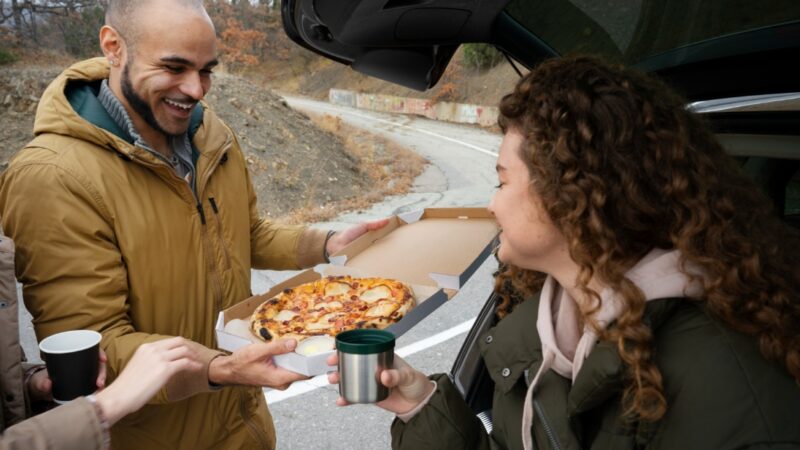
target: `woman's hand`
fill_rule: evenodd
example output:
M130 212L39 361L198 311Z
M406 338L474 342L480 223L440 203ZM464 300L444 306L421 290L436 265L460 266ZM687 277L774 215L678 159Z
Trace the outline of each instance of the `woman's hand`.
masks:
M396 414L403 414L412 410L428 397L434 389L434 383L423 374L412 367L401 358L395 354L393 369L384 370L380 374L380 380L382 384L390 389L390 394L385 400L375 403L381 408ZM339 384L339 374L337 370L329 374L328 379L330 384ZM338 365L338 357L335 353L327 359L327 364L333 366ZM340 396L337 400L337 405L344 406L349 404Z
M178 337L143 344L138 348L129 362L114 382L96 395L96 401L105 415L110 426L126 415L139 409L157 393L170 379L174 375L182 371L197 370L201 369L202 363L195 359L195 354L186 344L186 339Z

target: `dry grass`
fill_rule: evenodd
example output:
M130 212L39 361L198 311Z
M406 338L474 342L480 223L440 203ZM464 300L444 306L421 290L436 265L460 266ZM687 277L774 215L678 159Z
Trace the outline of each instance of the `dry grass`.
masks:
M340 214L348 211L365 209L391 195L400 195L409 192L416 177L422 172L428 161L417 154L389 140L343 123L340 118L327 115L310 115L311 120L319 127L338 136L343 142L348 155L356 161L359 173L364 181L364 188L354 197L331 202L320 206L309 204L299 207L277 221L285 223L310 223L330 220Z

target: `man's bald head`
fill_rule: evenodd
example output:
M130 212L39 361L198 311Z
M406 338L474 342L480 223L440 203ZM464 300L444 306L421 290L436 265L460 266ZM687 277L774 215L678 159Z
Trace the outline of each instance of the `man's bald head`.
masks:
M147 12L147 7L156 3L162 6L166 3L172 4L178 10L181 8L190 9L207 16L202 0L109 0L105 16L105 24L115 29L122 37L129 47L133 47L141 35L143 27L148 19L146 14L141 14Z

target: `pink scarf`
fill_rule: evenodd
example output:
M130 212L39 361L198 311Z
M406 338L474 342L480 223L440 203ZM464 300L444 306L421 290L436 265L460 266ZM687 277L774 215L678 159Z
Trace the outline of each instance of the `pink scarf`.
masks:
M578 326L579 309L576 303L552 276L548 276L542 289L538 313L537 328L542 344L543 362L529 386L524 405L522 424L522 437L524 450L533 449L531 429L533 417L532 399L541 375L549 369L553 369L558 374L574 381L582 366L597 342L598 336L587 323L581 332ZM700 283L689 283L689 277L679 270L680 252L676 250L668 251L655 248L626 273L626 277L642 290L647 301L661 298L676 297L697 297L703 292ZM622 304L615 292L607 288L600 293L601 301L600 309L594 314L594 321L603 330L621 314Z

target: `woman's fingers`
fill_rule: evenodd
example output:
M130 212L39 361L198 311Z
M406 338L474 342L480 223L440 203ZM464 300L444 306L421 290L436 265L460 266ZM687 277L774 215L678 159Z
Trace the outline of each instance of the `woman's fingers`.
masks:
M105 386L107 375L107 369L106 364L108 359L106 354L101 348L99 351L99 371L98 376L96 381L96 385L98 389L103 389Z
M329 384L338 384L340 379L338 371L336 371L328 373L328 380Z

